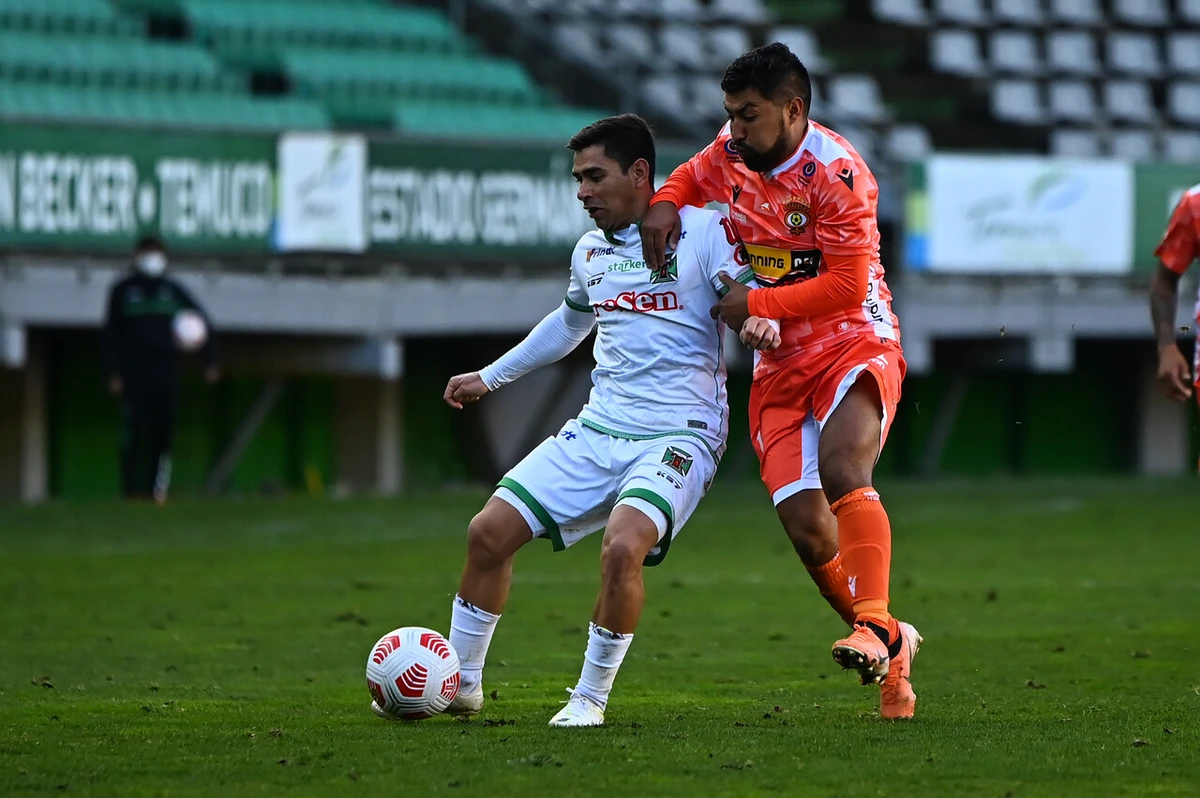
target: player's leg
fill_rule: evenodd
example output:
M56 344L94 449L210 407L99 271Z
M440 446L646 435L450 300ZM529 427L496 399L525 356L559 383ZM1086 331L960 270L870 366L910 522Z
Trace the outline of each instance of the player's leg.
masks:
M584 430L573 420L555 437L545 441L507 473L485 506L468 525L467 555L458 593L453 600L449 641L459 656L462 678L458 696L447 711L458 715L478 712L483 703L482 673L490 644L509 594L514 555L522 546L537 537L549 537L558 551L603 525L605 507L594 520L586 515L593 508L575 506L581 501L599 505L611 479L597 467L592 438L608 438L602 434ZM571 523L571 530L564 533L559 525ZM558 490L565 485L572 487L570 491Z
M818 427L811 413L803 411L803 375L795 377L782 373L767 379L761 379L753 385L750 407L753 443L760 460L760 475L770 493L781 523L793 546L821 594L840 617L848 624L853 622L852 600L840 556L836 521L825 498L818 472Z
M150 476L150 493L157 503L162 504L166 502L170 483L172 466L171 451L178 396L178 388L173 378L162 377L156 378L148 409L151 475Z
M566 706L551 719L550 726L567 727L598 726L603 724L605 711L615 678L631 643L644 606L645 591L642 575L644 561L666 531L668 523L665 514L656 508L636 507L624 502L614 507L605 530L601 551L601 586L588 631L588 641L580 677Z
M120 403L121 423L119 452L120 464L121 488L123 497L127 499L137 498L140 494L141 484L139 478L139 454L141 450L143 421L140 407L132 393L133 385L126 381Z
M837 520L845 567L850 583L856 622L853 632L833 645L833 657L845 668L857 669L864 683L882 682L881 711L886 718L912 717L915 699L909 680L911 661L921 640L915 629L894 619L889 612L889 590L891 551L890 519L873 486L873 471L898 403L904 368L900 350L867 343L849 347L828 371L828 379L816 398L817 411L824 418L819 448L819 465L822 482Z
M588 642L580 678L566 706L549 723L553 726L601 726L615 677L631 644L644 604L643 566L660 564L665 558L673 540L693 512L716 474L716 457L700 442L690 438L653 441L618 441L613 450L613 462L626 466L615 507L609 517L601 552L601 586L589 628Z

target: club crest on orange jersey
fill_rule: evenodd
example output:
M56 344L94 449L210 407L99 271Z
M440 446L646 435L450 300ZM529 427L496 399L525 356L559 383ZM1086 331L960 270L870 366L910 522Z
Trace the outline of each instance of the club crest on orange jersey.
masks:
M811 207L800 197L791 196L783 205L785 222L790 232L794 235L802 235L811 220Z

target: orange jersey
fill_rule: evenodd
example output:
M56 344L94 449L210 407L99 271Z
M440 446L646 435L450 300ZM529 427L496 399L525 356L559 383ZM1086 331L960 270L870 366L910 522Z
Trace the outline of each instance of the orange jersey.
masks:
M1180 200L1171 216L1164 236L1155 253L1164 266L1175 273L1183 274L1200 254L1200 185L1196 185L1187 191ZM1200 298L1195 309L1200 320Z
M708 147L676 169L655 200L668 199L680 204L729 203L732 231L742 245L742 255L764 286L784 285L807 280L829 271L827 258L864 257L868 268L866 296L860 305L848 309L782 321L782 345L774 351L763 352L759 372L771 372L778 363L804 351L818 351L835 342L860 337L899 342L900 334L880 260L877 218L878 186L870 170L849 142L833 131L810 120L806 136L794 154L769 173L761 174L747 168L732 146L728 124Z

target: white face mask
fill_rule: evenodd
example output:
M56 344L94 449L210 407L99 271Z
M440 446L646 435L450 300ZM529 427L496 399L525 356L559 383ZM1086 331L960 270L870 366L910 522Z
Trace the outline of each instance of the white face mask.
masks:
M147 276L154 277L161 276L165 271L167 263L166 257L163 253L155 251L148 251L138 255L135 260L135 265L138 271Z

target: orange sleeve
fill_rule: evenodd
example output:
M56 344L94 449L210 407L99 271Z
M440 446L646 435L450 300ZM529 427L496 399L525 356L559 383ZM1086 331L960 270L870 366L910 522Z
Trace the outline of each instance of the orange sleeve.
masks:
M721 164L721 154L724 148L719 137L704 149L676 168L652 198L651 204L662 201L671 202L677 209L688 205L703 206L709 202L729 202L729 192Z
M845 256L832 255L825 258L827 270L816 277L796 284L752 290L748 298L748 308L751 315L765 318L781 320L791 318L817 316L851 309L860 305L865 301L868 289L871 255L865 253Z
M1162 241L1156 249L1155 254L1166 268L1180 274L1184 273L1197 256L1200 235L1192 209L1192 205L1195 195L1185 194L1180 201L1172 214Z

